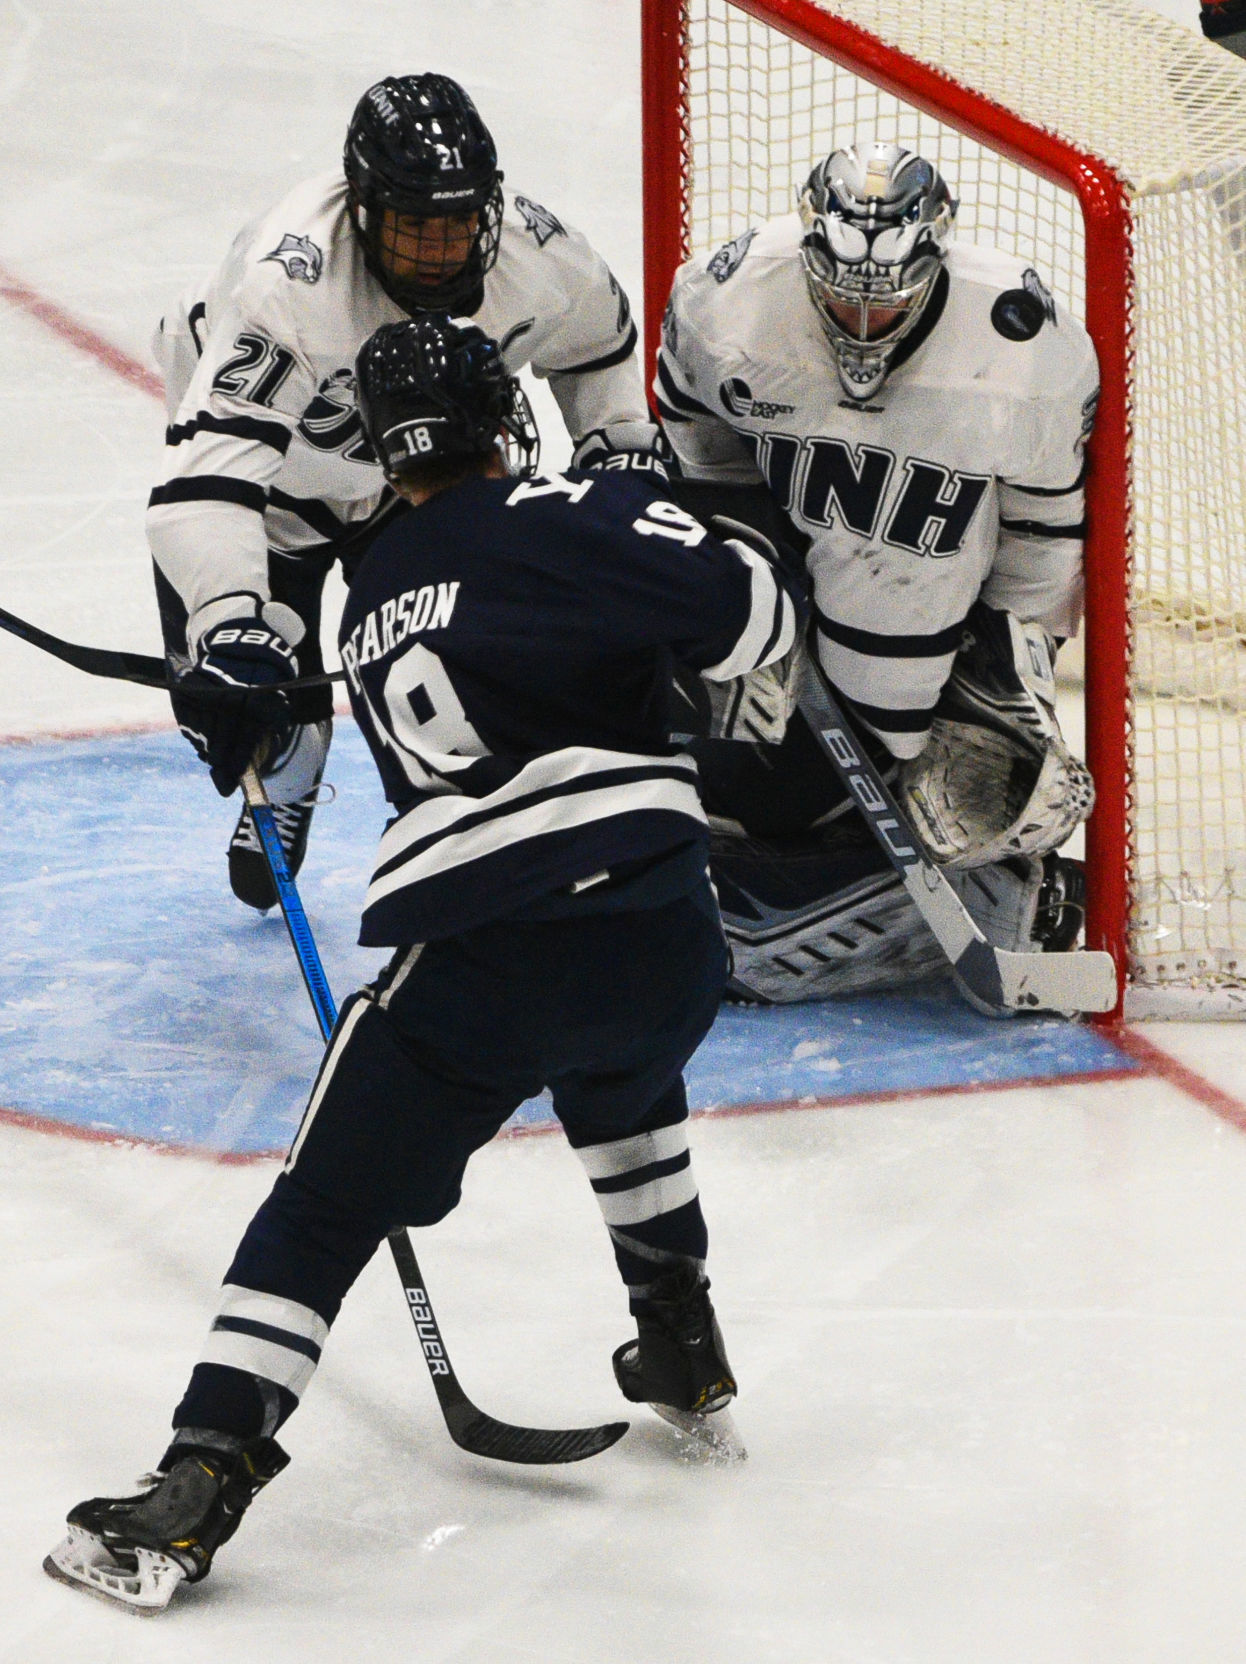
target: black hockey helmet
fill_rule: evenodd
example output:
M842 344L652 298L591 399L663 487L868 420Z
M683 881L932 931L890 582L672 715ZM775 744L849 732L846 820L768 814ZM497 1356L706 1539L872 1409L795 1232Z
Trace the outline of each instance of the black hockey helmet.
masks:
M501 443L516 472L530 473L535 466L540 444L529 404L516 378L508 374L497 344L475 325L457 323L445 314L423 313L408 320L380 327L362 346L356 360L357 397L364 430L387 476L398 481L419 471L423 464L465 462L485 458Z
M428 73L387 78L371 87L358 102L347 132L343 161L351 216L363 248L365 263L389 296L407 312L444 311L470 315L482 305L484 276L497 259L503 207L495 144L467 92L444 74Z

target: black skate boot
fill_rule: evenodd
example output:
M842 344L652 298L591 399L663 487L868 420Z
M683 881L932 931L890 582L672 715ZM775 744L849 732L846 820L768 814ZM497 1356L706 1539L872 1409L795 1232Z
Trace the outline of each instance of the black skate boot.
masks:
M228 865L231 888L237 898L264 913L278 905L278 897L262 847L248 811L244 806L228 847ZM315 792L290 804L272 804L272 811L291 877L295 877L299 871L305 854L310 826L317 799Z
M1043 856L1043 878L1038 898L1032 936L1044 952L1067 952L1074 948L1084 923L1086 902L1085 868L1082 862L1052 853Z
M619 1347L613 1355L613 1367L620 1389L630 1402L648 1403L655 1412L720 1459L741 1459L745 1454L727 1407L738 1391L708 1293L710 1283L689 1263L656 1280L635 1312L639 1337Z
M52 1577L147 1614L164 1609L180 1582L197 1582L208 1575L216 1549L233 1535L255 1494L289 1463L288 1456L272 1438L244 1441L221 1439L222 1448L176 1443L165 1456L167 1467L150 1476L148 1488L129 1498L95 1498L78 1504L68 1515L69 1536L44 1560L44 1570Z

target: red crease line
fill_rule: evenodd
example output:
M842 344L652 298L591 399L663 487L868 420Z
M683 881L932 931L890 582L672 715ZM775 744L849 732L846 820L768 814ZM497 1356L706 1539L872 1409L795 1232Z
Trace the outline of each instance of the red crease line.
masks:
M43 324L63 341L86 354L130 384L156 398L163 398L163 381L159 375L109 341L54 302L36 292L0 265L0 297L23 310Z
M1246 1103L1210 1082L1162 1049L1135 1028L1129 1028L1122 1025L1109 1033L1112 1043L1144 1066L1148 1072L1165 1080L1239 1130L1246 1132Z
M1123 1068L1055 1076L1045 1076L934 1087L920 1087L843 1095L757 1102L702 1108L691 1111L692 1120L729 1118L745 1115L833 1109L928 1097L956 1096L1139 1078L1138 1068ZM89 1127L23 1111L0 1108L0 1123L78 1141L149 1150L159 1154L206 1160L223 1165L246 1165L284 1158L285 1148L243 1152L215 1150L208 1146L166 1141L110 1129ZM504 1129L498 1136L508 1138L541 1136L562 1130L556 1119ZM1243 1126L1246 1131L1246 1109L1242 1110Z

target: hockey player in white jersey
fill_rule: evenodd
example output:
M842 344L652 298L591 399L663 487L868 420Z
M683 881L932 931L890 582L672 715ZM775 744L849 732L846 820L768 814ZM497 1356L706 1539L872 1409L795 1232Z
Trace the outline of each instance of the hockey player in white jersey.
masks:
M365 92L349 125L342 168L310 180L241 231L221 268L162 321L155 348L166 378L169 425L163 478L152 493L147 525L167 650L182 678L173 709L223 795L232 793L251 750L269 741L266 779L293 872L300 865L329 742L331 703L327 687L292 694L293 725L264 684L321 672L319 599L328 570L340 559L348 579L383 521L398 506L363 436L355 400L353 363L361 343L379 326L430 310L468 316L500 344L509 372L527 365L548 381L576 447L577 466L621 455L643 467L659 434L647 411L628 300L604 262L582 235L536 201L503 190L494 143L466 91L444 75L391 76ZM260 910L276 905L275 893L244 810L229 848L234 893ZM256 693L224 703L213 692L240 681Z
M1055 644L1077 631L1081 611L1084 453L1098 390L1092 342L1027 262L994 248L950 242L957 204L932 164L893 143L839 149L813 169L794 213L746 232L711 255L691 259L677 274L665 320L655 393L682 474L681 501L696 512L767 518L804 551L815 596L809 651L897 785L919 833L995 945L1017 950L1071 947L1082 912L1081 868L1052 854L1091 809L1090 776L1064 745L1054 713ZM735 993L763 1001L816 998L928 974L942 958L800 721L781 747L702 748L707 804L717 817L715 875L735 953Z

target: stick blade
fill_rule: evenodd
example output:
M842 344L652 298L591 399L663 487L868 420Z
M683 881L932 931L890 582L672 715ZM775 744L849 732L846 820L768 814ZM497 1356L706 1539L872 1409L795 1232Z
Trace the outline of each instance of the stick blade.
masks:
M1008 1016L1020 1011L1051 1011L1069 1014L1110 1012L1118 1001L1118 986L1115 960L1105 952L1083 950L1063 953L1020 953L994 948L984 941L975 941L956 961L952 970L959 988L973 1008L992 1016Z
M446 1422L454 1442L469 1453L490 1459L523 1464L562 1464L579 1461L598 1455L616 1443L630 1427L626 1421L578 1429L558 1430L520 1427L496 1420L465 1401L446 1411Z

